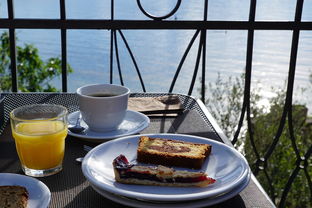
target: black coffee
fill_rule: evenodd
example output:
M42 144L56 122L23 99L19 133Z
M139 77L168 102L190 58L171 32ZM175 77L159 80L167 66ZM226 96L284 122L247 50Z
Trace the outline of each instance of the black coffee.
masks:
M102 93L93 93L95 94L90 94L87 96L96 97L110 97L117 96L117 94Z

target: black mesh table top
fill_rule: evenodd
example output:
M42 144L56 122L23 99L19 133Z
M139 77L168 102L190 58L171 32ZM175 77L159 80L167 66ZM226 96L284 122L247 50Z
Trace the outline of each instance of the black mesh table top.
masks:
M54 208L65 207L124 207L126 206L107 199L94 191L84 176L81 170L81 165L75 162L75 158L84 156L86 153L83 149L83 145L95 147L97 143L88 142L74 137L68 136L66 139L66 147L63 165L63 170L58 174L38 179L48 186L52 195L50 206ZM19 162L11 132L9 121L9 112L15 108L22 105L38 103L47 103L60 104L68 108L69 112L73 112L78 110L78 102L76 94L72 93L7 93L0 96L0 173L14 173L23 174ZM201 102L192 97L178 94L184 108L184 112L176 117L150 117L151 122L148 128L142 131L141 134L152 133L176 133L193 135L205 137L229 144L230 144L218 131L219 127L214 122L210 122L207 114L207 110ZM237 195L230 199L221 203L211 206L214 207L274 207L271 201L253 176L247 187ZM130 95L133 97L155 97L169 94L153 93L136 93Z

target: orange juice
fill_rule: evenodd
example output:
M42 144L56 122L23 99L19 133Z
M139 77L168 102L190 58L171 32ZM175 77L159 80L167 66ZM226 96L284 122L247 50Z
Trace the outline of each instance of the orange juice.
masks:
M64 156L65 146L65 139L67 135L67 129L66 125L61 121L34 121L32 122L18 123L12 133L15 140L18 155L23 166L28 168L40 170L53 168L61 164Z

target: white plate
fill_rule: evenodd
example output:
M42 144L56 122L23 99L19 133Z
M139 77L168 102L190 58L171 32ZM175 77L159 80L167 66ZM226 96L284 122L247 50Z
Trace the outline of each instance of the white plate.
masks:
M100 142L103 140L107 140L119 137L126 136L138 133L145 129L149 125L150 121L150 119L145 115L141 113L135 111L127 110L127 112L124 120L119 126L116 130L112 131L104 132L96 132L89 129L87 124L81 119L81 126L85 127L86 128L85 132L80 134L69 131L68 132L69 135L93 142ZM70 114L69 113L68 119L68 123L71 124L75 124L79 115L80 111L77 111Z
M31 208L47 208L49 205L51 198L51 194L49 189L45 184L38 180L34 178L23 175L16 174L10 173L0 173L0 184L1 186L10 185L15 185L24 186L27 190L29 194L28 206L26 207Z
M106 198L107 198L115 202L128 206L142 208L160 208L158 207L167 208L193 208L211 206L220 203L229 199L235 196L245 189L248 184L249 184L251 172L250 171L248 175L246 178L241 184L234 188L229 192L222 195L217 196L213 198L206 198L197 200L172 203L165 202L159 203L150 201L146 201L138 200L118 195L105 191L99 188L92 184L91 185L94 190Z
M112 162L119 154L124 154L130 162L135 162L137 156L136 152L139 135L126 137L110 141L102 144L96 147L87 154L84 159L82 165L82 170L84 175L91 183L105 191L132 198L138 198L146 200L163 201L181 201L199 199L210 197L214 197L220 194L226 193L244 181L248 175L250 169L246 160L238 151L231 147L219 142L205 138L196 136L176 134L149 134L146 136L181 140L199 143L206 143L212 145L212 151L210 155L203 165L201 171L205 172L217 181L205 188L191 187L180 188L172 187L152 186L132 185L122 184L115 181Z

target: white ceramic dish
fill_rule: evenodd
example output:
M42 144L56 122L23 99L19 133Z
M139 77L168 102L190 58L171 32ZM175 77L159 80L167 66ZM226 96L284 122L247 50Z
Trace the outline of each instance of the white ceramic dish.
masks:
M105 132L96 132L89 129L86 123L82 120L81 121L81 126L85 127L86 128L84 132L82 133L76 133L69 131L68 132L69 135L93 142L101 142L104 140L108 140L113 139L119 137L126 136L138 133L145 129L149 125L150 121L150 119L145 115L141 113L135 111L127 110L127 112L124 120L119 126L116 130ZM79 115L80 111L77 111L70 114L69 113L68 119L68 123L71 124L75 124Z
M10 173L0 173L0 184L1 186L10 185L15 185L24 186L27 190L29 193L28 208L47 208L49 205L51 198L51 193L49 189L45 184L38 180L34 178L28 176Z
M235 196L245 189L248 184L249 184L251 172L250 171L248 175L246 178L241 184L234 188L229 192L215 197L211 198L200 199L195 201L186 201L173 203L163 202L159 203L151 201L144 201L126 197L114 194L103 190L99 188L92 184L91 185L93 189L101 195L115 202L128 206L142 208L160 208L158 207L167 208L194 208L210 206L220 203L229 199Z
M161 201L182 201L199 199L217 196L228 192L245 180L249 173L250 169L246 160L237 150L222 143L216 141L201 137L177 134L149 134L146 136L157 137L188 141L198 143L207 143L212 145L212 152L203 165L201 171L206 172L211 177L217 180L216 182L204 188L190 187L184 188L153 186L132 185L122 184L115 181L112 163L113 159L123 153L131 162L135 162L137 156L136 152L139 135L125 137L107 142L98 146L89 152L85 157L82 164L82 169L83 173L88 180L97 187L105 191L132 198L138 198L146 200Z

